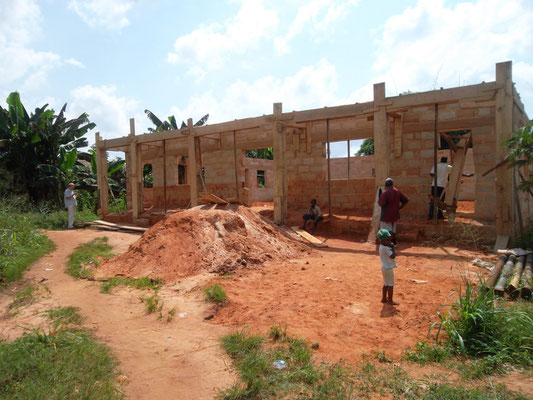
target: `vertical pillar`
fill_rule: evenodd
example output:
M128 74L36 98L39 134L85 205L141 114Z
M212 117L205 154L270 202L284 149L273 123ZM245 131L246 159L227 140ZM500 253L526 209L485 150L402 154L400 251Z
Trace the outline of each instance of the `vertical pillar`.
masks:
M137 145L135 135L135 122L134 118L130 118L130 131L129 135L132 139L129 146L129 160L132 165L128 168L130 172L130 176L128 176L128 183L131 188L132 210L133 217L133 221L135 221L139 218L140 212L139 196L138 173L138 162L139 164Z
M140 213L144 212L144 196L143 173L143 168L144 166L142 158L142 147L140 144L136 146L137 155L136 160L137 169L136 172L137 176L138 198L138 205Z
M328 217L332 216L331 194L331 170L330 166L331 152L330 148L329 131L329 119L326 119L326 129L327 151L327 172L328 182L327 180L328 186Z
M234 171L235 177L236 197L239 201L240 199L239 176L239 171L237 159L236 135L236 131L234 129L233 134L233 140L234 160Z
M275 119L273 129L274 174L274 222L278 224L285 224L287 211L287 190L286 161L286 138L284 129L280 123L280 119L282 112L282 103L274 103L273 108L273 113Z
M188 180L190 187L191 208L198 204L198 169L200 164L199 161L198 146L199 138L194 135L193 128L192 117L187 120L189 134L188 139L188 155L187 166Z
M98 214L102 218L109 213L109 190L107 178L107 152L103 146L102 139L99 133L95 134L96 155L97 177L98 195L100 202L100 208Z
M512 61L496 64L496 82L499 88L497 89L495 111L495 126L496 160L503 160L507 154L507 148L502 146L502 142L512 137L512 111L513 105L512 88ZM514 205L513 192L515 189L513 183L513 169L507 168L497 168L496 173L496 233L500 235L514 235Z
M374 84L374 107L378 110L374 112L373 129L375 160L375 192L377 193L378 188L383 186L385 179L390 175L390 148L389 139L388 120L386 112L386 108L383 104L385 101L385 83ZM373 208L372 223L368 238L368 242L374 242L376 238L376 234L380 224L381 208L377 203L377 195L376 197Z
M162 140L163 156L163 195L164 211L166 214L167 210L167 167L166 146L166 140Z

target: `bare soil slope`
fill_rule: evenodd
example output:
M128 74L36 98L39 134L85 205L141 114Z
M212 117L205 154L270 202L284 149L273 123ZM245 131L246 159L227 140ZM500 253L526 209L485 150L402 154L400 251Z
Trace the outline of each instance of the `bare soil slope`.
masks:
M223 208L209 207L196 207L167 217L152 227L138 240L130 248L126 253L103 264L98 270L97 275L106 277L117 275L132 277L140 277L163 278L166 283L173 282L181 278L198 274L204 272L227 273L244 267L248 268L262 264L266 261L279 261L299 256L306 248L287 235L285 231L264 220L259 214L244 207L231 205Z

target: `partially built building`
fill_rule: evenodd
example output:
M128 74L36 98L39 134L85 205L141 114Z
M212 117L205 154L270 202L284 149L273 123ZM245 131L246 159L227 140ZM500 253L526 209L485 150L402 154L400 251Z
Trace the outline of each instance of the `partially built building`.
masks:
M528 168L520 170L503 165L497 168L506 157L507 149L501 144L529 120L512 81L512 62L496 63L496 80L472 85L387 97L385 83L374 84L374 99L367 102L299 111L283 112L281 103L275 103L271 114L196 127L189 118L187 128L136 135L134 121L130 120L129 136L105 140L97 133L96 144L100 214L105 218L109 213L108 189L105 164L107 151L124 151L127 168L127 205L132 222L142 221L148 211L163 213L173 210L196 206L204 193L249 205L255 202L273 202L273 217L276 223L284 224L291 209L306 209L311 198L316 198L326 214L351 215L355 213L371 219L375 208L376 190L389 175L411 202L402 212L402 220L413 224L427 219L431 178L429 174L440 154L446 154L454 166L450 178L446 203L452 211L462 199L471 201L470 220L491 227L493 233L512 236L517 234L531 215L532 207L530 197L516 190L519 181L530 178ZM374 138L374 156L350 157L350 140ZM246 150L273 148L273 160L246 158ZM331 147L336 142L345 142L348 156L340 159L331 157ZM150 163L153 179L151 189L143 183L143 168ZM474 176L463 181L461 177L465 163Z

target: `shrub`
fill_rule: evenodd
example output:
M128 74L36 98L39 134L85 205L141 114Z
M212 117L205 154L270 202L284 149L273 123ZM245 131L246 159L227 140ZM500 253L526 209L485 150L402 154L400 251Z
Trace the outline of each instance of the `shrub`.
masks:
M223 303L227 300L227 295L223 288L223 287L218 284L216 284L213 286L207 287L204 291L207 300L214 303L219 304Z

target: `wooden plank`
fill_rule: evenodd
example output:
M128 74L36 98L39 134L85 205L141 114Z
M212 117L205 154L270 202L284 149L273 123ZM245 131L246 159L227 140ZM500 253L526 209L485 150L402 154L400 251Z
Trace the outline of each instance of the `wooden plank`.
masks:
M445 202L448 207L452 209L456 206L457 197L459 190L468 148L470 141L470 135L465 135L460 138L458 143L456 144L457 148L453 156L452 169L448 184Z
M287 209L287 190L286 167L286 141L285 128L278 122L282 114L282 103L274 103L273 108L276 119L272 132L273 137L274 167L274 193L273 197L274 203L274 222L281 225L285 224Z
M99 182L98 186L100 190L100 203L101 215L109 215L109 194L108 187L106 183L108 178L107 169L107 150L100 148L97 152L96 159L100 162L97 162L97 173ZM99 136L99 142L103 139Z
M402 133L403 129L404 113L401 113L400 118L394 118L394 153L395 157L401 157L402 153Z
M494 246L494 250L495 252L499 250L507 249L508 244L509 240L509 236L507 235L497 235L496 241Z
M311 130L312 126L311 122L307 122L306 125L306 151L309 155L310 154L312 149L311 146L312 142L311 139Z
M236 198L227 198L226 201L231 204L241 204L242 206L243 202L240 199Z
M233 140L234 160L234 168L235 182L236 198L238 199L240 198L239 181L239 172L237 160L237 156L236 137L236 131L233 131Z
M322 248L329 247L326 243L321 241L312 235L307 232L307 231L303 230L296 226L292 226L291 229L305 239L311 243L316 247Z
M107 227L116 229L133 231L138 232L144 232L148 230L148 228L130 226L117 224L106 221L101 220L97 220L92 222L93 224L98 225L105 226Z
M213 194L209 193L202 192L201 191L200 196L203 201L208 201L215 204L225 204L223 205L229 204L227 201Z
M497 91L496 96L495 119L495 158L501 160L505 158L507 154L507 147L499 145L512 136L512 118L513 100L512 71L512 62L496 63L496 82L500 87ZM507 235L512 236L514 225L514 200L513 195L514 187L512 177L512 169L506 168L500 168L496 170L496 177L495 181L496 185L496 234Z
M188 154L187 165L188 181L190 188L190 197L191 207L197 206L198 202L198 172L197 153L196 149L197 143L198 138L194 136L192 131L193 127L191 118L187 120L189 132L188 141Z

